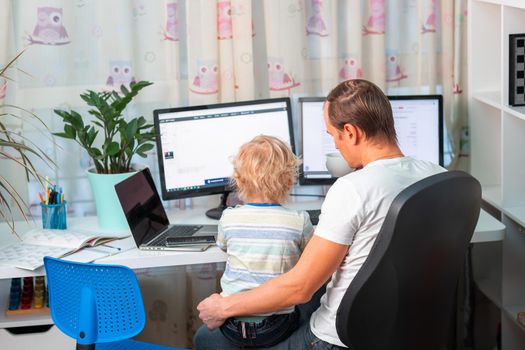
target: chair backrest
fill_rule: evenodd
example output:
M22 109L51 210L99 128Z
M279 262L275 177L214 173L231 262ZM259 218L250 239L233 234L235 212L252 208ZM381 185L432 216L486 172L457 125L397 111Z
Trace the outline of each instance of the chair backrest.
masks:
M454 171L438 174L421 180L402 191L393 201L369 256L351 283L344 296L337 313L336 326L340 340L354 350L396 349L411 350L441 350L445 348L453 310L458 279L464 264L466 253L479 216L481 201L481 187L476 179L464 172Z
M44 257L44 263L48 282L49 298L52 319L59 329L67 335L76 339L78 344L91 344L116 341L130 338L141 332L145 324L145 313L140 289L135 275L132 270L125 266L77 263L49 257Z

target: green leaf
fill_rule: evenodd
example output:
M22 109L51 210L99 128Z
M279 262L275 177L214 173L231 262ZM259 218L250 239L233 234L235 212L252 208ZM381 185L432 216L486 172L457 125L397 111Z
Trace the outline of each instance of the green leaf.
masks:
M71 137L67 134L63 132L56 132L51 134L53 134L53 135L64 138L70 139L74 139L74 137Z
M94 116L99 120L103 121L104 120L104 116L100 113L100 111L92 109L91 109L87 111L89 112L88 113Z
M77 112L76 111L72 111L70 112L72 119L71 124L77 129L83 128L84 126L83 119L81 115Z
M86 137L89 126L87 126L83 128L77 130L77 138L82 145L85 146L89 146L87 141L87 137Z
M129 145L129 149L132 150L135 148L135 144L138 142L134 139L131 139Z
M69 136L69 138L74 139L76 138L76 130L73 126L66 124L64 126L64 130L65 134Z
M98 121L94 120L93 119L92 123L100 127L100 128L104 128L104 125Z
M91 127L87 133L88 137L88 144L91 145L92 145L95 139L98 134L98 131L95 131L94 127Z
M147 140L154 140L155 138L156 133L154 132L144 132L140 134L141 138Z
M153 149L154 147L154 145L149 143L145 144L143 144L136 149L137 154L144 154L144 153L149 151Z
M110 156L115 156L120 151L120 147L118 143L113 141L114 142L109 143L105 149L106 154L107 154Z
M130 84L131 91L123 97L113 102L112 105L119 113L119 116L122 112L131 101L138 93L140 90L152 84L153 83L145 81L141 81L139 82L134 84Z
M97 160L102 160L104 157L101 151L97 148L90 148L88 152L90 156Z
M130 92L126 87L124 84L122 85L121 85L120 89L124 96L125 95L126 95L130 93Z
M79 95L88 105L93 105L93 95L96 94L95 92L91 90L87 90L87 91Z
M55 109L54 108L54 113L60 116L61 118L62 116L62 119L66 120L70 117L68 112L63 110Z
M132 139L133 139L138 130L138 123L136 119L133 119L127 124L126 129L126 137L131 140Z

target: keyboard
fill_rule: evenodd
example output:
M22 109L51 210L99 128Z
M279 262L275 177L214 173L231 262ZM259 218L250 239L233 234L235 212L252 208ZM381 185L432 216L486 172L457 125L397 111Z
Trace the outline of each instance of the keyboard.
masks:
M167 237L190 237L196 232L204 226L201 225L174 225L160 235L147 246L153 246L164 245Z
M306 210L310 217L310 219L313 225L317 225L319 220L319 216L321 212L321 210L320 209L316 209L314 210Z

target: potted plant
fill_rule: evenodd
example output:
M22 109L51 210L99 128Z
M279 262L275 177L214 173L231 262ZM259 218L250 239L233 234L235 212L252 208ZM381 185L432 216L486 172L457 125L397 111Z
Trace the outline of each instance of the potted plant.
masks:
M88 112L92 117L91 121L85 122L83 117L76 111L54 110L57 115L61 117L64 123L64 131L56 133L54 135L74 140L84 148L92 160L95 167L88 169L88 176L94 196L100 228L116 230L125 230L129 228L119 201L114 190L114 185L132 175L137 169L133 169L131 162L134 154L146 158L146 153L154 147L155 134L153 125L147 123L145 118L141 116L127 121L123 115L125 108L142 89L153 83L145 81L141 81L136 83L132 82L128 88L122 85L119 93L115 91L109 91L97 92L89 90L79 96L91 107Z
M5 122L7 118L11 118L29 122L35 121L42 125L44 132L48 132L48 128L40 118L34 114L18 106L4 103L5 93L8 81L12 80L7 74L24 51L22 51L5 66L0 68L0 158L12 163L14 167L18 166L24 169L28 182L31 176L43 185L43 177L38 173L30 159L31 156L42 161L52 168L56 165L48 155L36 145L23 136L10 129L9 125ZM27 204L21 195L5 176L5 174L0 174L0 221L5 221L8 225L11 231L16 234L15 220L14 216L18 211L27 222L28 220L26 214Z

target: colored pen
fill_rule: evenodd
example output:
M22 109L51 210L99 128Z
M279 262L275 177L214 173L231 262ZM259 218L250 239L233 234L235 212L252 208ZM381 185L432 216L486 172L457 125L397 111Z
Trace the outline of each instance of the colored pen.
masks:
M109 248L115 249L120 251L122 249L119 247L115 247L110 245L104 244L102 245L105 246Z
M42 193L39 193L39 196L42 204L45 204Z
M49 196L49 178L50 177L46 176L45 188L45 192L46 198L45 204L48 204Z

